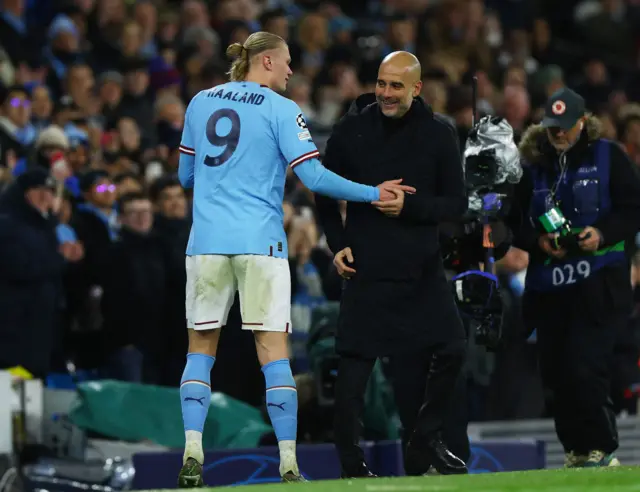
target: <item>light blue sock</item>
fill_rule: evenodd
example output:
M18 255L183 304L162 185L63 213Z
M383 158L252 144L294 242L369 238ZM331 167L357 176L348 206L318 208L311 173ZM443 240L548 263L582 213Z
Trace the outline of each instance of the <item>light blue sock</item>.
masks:
M187 363L181 379L180 394L183 419L185 431L195 431L202 433L210 404L211 394L210 377L210 373L215 361L215 357L198 353L189 353L187 356Z
M267 410L278 441L295 441L297 432L297 414L298 406L296 385L295 384L288 359L281 359L269 363L262 367L262 371L265 377Z

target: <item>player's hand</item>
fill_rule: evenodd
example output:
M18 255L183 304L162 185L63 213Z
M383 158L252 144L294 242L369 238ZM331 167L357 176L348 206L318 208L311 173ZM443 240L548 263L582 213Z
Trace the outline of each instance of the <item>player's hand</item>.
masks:
M559 259L563 258L566 254L566 250L562 249L556 249L554 246L555 240L558 236L557 232L540 236L538 243L540 248L547 254L555 258Z
M600 231L594 227L588 226L582 230L578 236L578 243L581 249L588 252L594 252L598 250L602 241L602 235Z
M412 194L416 192L415 188L410 186L401 184L404 179L396 179L392 180L386 181L378 185L377 187L380 191L380 197L379 201L384 201L395 200L397 197L397 193L394 192L397 190Z
M82 243L80 242L74 242L70 244L74 245L73 246L72 251L72 261L79 261L83 259L85 255L84 247Z
M372 202L372 205L376 207L380 211L389 217L398 217L403 209L405 194L402 190L392 190L392 192L396 194L396 198L392 200L384 201L380 201Z
M80 247L78 247L78 243L66 242L59 246L59 251L62 256L69 262L76 262L82 259L83 253L83 249Z
M353 264L354 260L351 248L347 247L340 251L335 255L333 263L335 266L339 274L342 278L349 279L356 273L356 270L346 264L348 263Z

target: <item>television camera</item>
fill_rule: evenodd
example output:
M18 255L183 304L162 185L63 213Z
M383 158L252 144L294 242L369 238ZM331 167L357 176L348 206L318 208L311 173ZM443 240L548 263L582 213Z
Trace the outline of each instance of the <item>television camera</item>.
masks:
M519 153L513 138L513 130L507 121L499 117L485 116L477 122L474 109L474 124L466 142L463 159L465 182L469 198L467 217L468 222L483 228L482 240L485 253L483 268L463 272L453 277L453 293L461 315L467 318L475 332L476 343L484 346L489 350L496 350L502 338L504 307L498 278L495 274L495 261L491 219L498 217L503 210L506 196L503 191L506 185L518 183L522 176ZM475 83L474 85L474 107L475 109Z

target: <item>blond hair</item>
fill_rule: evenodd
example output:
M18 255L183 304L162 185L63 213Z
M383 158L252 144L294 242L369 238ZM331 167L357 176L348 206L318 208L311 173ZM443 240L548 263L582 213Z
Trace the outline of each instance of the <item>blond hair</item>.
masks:
M249 71L251 59L267 50L275 49L286 43L281 37L271 33L262 31L251 34L243 44L238 43L234 43L229 46L226 51L226 55L233 60L230 70L228 73L231 81L240 81L245 80Z

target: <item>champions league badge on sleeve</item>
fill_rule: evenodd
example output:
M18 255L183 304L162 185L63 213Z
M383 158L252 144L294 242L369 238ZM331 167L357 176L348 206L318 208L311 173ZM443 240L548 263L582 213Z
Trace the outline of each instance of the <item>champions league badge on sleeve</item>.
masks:
M302 131L297 134L299 141L311 140L311 135L308 129L306 121L302 113L299 113L296 118L296 124Z
M296 123L298 127L304 130L308 129L308 127L305 119L302 113L299 113L296 118Z

